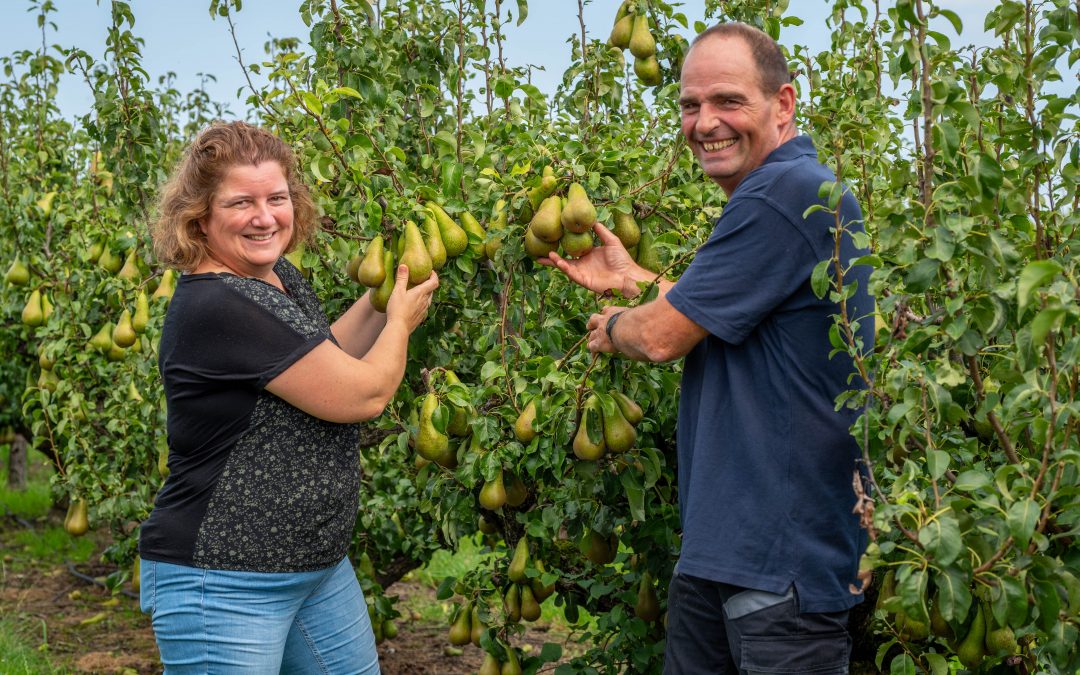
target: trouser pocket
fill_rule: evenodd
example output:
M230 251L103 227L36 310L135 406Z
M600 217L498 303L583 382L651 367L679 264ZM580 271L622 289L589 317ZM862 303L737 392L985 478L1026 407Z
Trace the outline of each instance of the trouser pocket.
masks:
M743 636L741 643L741 669L748 675L786 673L815 673L821 675L845 675L848 671L851 641L846 631L837 633L803 636L779 636L775 637Z
M140 610L144 613L152 615L155 607L156 585L156 563L153 561L142 559L140 561Z

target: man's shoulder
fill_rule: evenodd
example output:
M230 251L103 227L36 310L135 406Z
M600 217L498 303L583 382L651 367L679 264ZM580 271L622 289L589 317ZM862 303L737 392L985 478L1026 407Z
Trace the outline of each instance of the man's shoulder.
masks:
M835 180L835 175L829 167L819 162L812 142L807 136L799 136L782 145L762 164L747 175L734 194L732 198L756 198L767 197L778 198L785 202L793 201L798 202L816 200L818 191L823 182Z

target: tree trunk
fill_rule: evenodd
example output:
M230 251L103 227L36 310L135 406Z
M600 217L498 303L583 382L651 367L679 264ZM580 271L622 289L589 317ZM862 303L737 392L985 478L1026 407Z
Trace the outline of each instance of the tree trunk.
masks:
M16 491L20 491L25 489L27 481L27 466L28 444L25 437L21 434L16 434L15 439L11 445L8 461L8 475L7 484L9 488Z

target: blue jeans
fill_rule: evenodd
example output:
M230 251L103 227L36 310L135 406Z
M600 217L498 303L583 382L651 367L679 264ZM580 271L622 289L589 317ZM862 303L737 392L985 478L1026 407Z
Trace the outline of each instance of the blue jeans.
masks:
M800 613L794 586L784 595L748 589L676 573L669 587L667 636L664 675L737 675L787 674L844 675L848 673L851 643L846 627L848 612Z
M376 675L380 672L375 642L365 601L348 558L325 570L297 573L266 573L210 570L142 559L140 608L150 616L166 675L303 673Z

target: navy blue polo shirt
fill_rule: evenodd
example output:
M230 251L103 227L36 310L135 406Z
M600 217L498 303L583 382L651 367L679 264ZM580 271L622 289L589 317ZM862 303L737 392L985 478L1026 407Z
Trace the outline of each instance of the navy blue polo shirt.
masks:
M856 504L851 480L862 452L848 430L858 414L851 410L834 411L835 396L858 383L851 360L841 354L830 359L829 329L839 306L812 293L809 279L816 263L832 256L834 216L822 211L802 217L809 205L820 203L819 185L836 177L819 162L810 137L800 136L778 147L737 186L710 236L684 274L666 296L671 305L710 333L687 355L683 373L677 432L679 495L683 534L678 573L775 593L784 593L794 582L803 612L843 611L862 600L849 592L866 539L851 508ZM858 292L847 302L850 317L865 317L859 332L868 351L873 343L872 300L867 291L869 268L859 267L845 276L846 284L858 283ZM851 230L862 230L862 215L856 200L848 193L841 202L841 215ZM864 253L845 236L841 257L846 262Z

